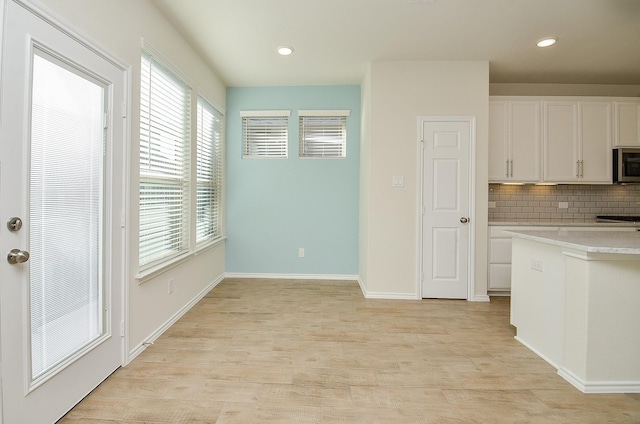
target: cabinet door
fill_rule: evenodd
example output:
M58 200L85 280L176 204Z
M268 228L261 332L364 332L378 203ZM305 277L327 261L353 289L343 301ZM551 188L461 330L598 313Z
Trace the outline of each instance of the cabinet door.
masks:
M633 102L614 102L614 123L615 132L614 137L614 142L616 147L640 147L640 101L635 101Z
M508 102L504 101L490 101L489 108L489 164L488 177L490 182L494 182L505 181L509 179L508 172L509 168L506 161L509 159L507 139L508 133Z
M580 133L581 137L580 150L580 181L587 183L612 183L612 102L580 102Z
M515 101L510 103L510 147L511 173L513 181L526 182L537 182L541 180L541 168L540 164L541 150L540 123L540 102L536 101Z
M562 101L555 101L551 102L544 102L544 180L554 182L574 182L578 180L578 102Z
M489 264L489 269L488 290L506 291L510 291L511 287L511 264Z

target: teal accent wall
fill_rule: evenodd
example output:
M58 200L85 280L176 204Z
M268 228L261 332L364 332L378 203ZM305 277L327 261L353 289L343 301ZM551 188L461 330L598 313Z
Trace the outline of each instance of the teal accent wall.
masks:
M360 87L355 85L346 86L258 87L227 88L226 126L226 271L236 273L309 274L358 275L358 250L360 126ZM298 110L315 110L321 109L351 110L347 121L347 157L339 159L299 159L299 147ZM239 112L244 110L290 110L288 155L287 159L242 159L242 120ZM305 248L305 258L298 258L298 248Z

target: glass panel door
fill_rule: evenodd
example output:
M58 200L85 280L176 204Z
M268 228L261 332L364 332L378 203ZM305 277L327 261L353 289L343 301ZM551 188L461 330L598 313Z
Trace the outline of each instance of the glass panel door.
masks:
M104 88L89 77L36 49L33 65L30 189L30 233L29 248L31 256L30 283L31 373L32 381L45 376L104 334L102 270L103 194L103 168L105 97Z
M0 331L1 421L5 423L54 423L126 360L124 315L126 231L122 224L126 208L124 187L127 180L125 136L128 124L122 112L128 109L128 70L88 41L73 38L73 32L22 2L10 0L4 2L2 74L0 81L0 159L0 253Z

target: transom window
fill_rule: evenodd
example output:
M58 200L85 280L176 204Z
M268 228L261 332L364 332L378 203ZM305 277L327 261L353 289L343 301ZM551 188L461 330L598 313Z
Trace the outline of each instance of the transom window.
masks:
M290 111L241 111L243 131L243 158L287 158L288 154L288 119L290 115Z
M300 110L299 115L300 141L299 152L299 157L316 158L342 158L346 157L346 119L349 115L349 111L338 111L334 110L322 111L314 111Z

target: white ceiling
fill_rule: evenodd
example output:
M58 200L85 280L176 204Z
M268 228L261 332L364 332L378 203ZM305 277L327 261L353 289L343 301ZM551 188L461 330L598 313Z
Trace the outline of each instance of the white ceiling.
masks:
M537 83L640 84L640 0L151 0L192 44L228 86L359 84L369 62L416 60L488 60L490 64L490 83ZM556 45L546 49L535 47L535 41L550 35L559 37ZM294 46L295 53L288 57L278 56L276 48L282 45Z

